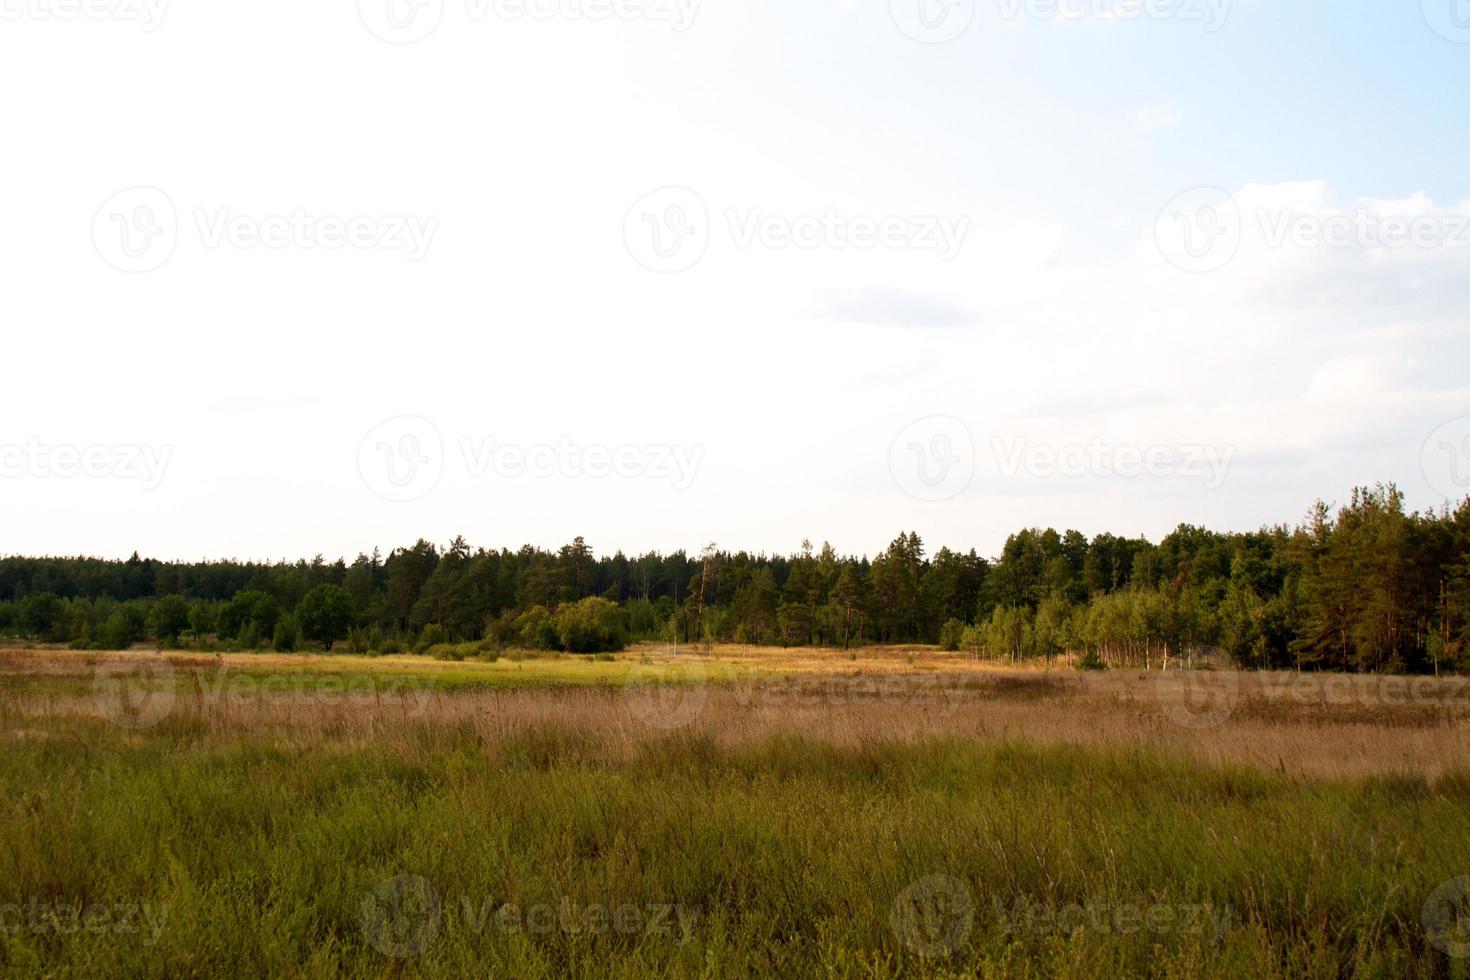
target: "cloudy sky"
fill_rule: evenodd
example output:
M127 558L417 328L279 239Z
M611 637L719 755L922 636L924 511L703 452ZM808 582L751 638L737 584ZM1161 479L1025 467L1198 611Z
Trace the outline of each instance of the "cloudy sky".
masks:
M352 0L221 5L159 0L0 0L0 119L9 142L0 202L6 354L0 432L0 552L262 558L344 554L461 534L483 546L556 545L582 533L599 551L723 547L793 551L804 537L871 554L905 528L930 542L995 553L1011 530L1030 524L1160 536L1183 521L1233 530L1298 519L1316 497L1341 502L1355 483L1396 480L1417 509L1470 494L1470 10L1462 0Z

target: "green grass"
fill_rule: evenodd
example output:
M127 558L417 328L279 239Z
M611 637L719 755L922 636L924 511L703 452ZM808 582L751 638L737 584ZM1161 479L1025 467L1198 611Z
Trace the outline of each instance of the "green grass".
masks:
M1 718L0 911L8 904L147 906L162 928L137 933L0 930L0 967L19 975L831 976L1434 976L1465 966L1428 945L1420 910L1438 883L1470 871L1470 777L1307 783L1258 772L1207 769L1143 753L950 740L844 749L803 739L775 738L733 751L691 734L649 739L634 758L619 757L589 735L540 728L485 741L473 728L431 719L401 724L370 750L214 735L201 718L180 713L139 737L84 719L48 719L37 733L35 719ZM1024 909L1044 928L1045 912L1078 905L1102 925L1067 931L1026 929ZM1128 910L1166 909L1193 928L1126 929ZM593 904L621 912L624 928L569 930ZM415 913L424 885L384 886L399 876L419 876L440 900L438 915ZM386 939L424 945L408 959L385 954ZM550 929L524 929L531 908L552 909ZM398 894L403 919L380 919Z

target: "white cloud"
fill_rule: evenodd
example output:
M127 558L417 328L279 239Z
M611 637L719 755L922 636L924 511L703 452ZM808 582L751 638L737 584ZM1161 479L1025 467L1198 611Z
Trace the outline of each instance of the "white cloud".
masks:
M1149 133L1157 130L1169 128L1179 124L1184 118L1176 100L1171 99L1166 102L1136 110L1132 115L1132 126L1138 133Z

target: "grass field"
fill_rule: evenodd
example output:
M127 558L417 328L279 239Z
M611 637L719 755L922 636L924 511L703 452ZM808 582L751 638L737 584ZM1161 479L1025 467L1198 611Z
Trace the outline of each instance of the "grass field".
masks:
M414 658L82 654L47 650L0 650L0 968L13 975L845 976L1468 976L1470 968L1470 687L1461 680L1004 670L930 649L835 651L640 649L606 660L572 657L448 663Z

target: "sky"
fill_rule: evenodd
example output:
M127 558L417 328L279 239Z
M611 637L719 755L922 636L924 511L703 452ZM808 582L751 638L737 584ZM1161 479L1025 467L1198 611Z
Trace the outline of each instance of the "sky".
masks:
M1314 500L1343 503L1354 485L1395 481L1417 510L1470 496L1470 2L1447 0L354 0L213 5L150 0L0 0L0 126L8 139L0 197L0 269L6 369L0 391L0 553L262 559L342 556L459 536L484 547L557 546L581 534L598 552L722 548L791 553L805 539L868 555L910 529L929 544L996 554L1010 532L1035 525L1161 538L1181 522L1234 531L1299 520Z

